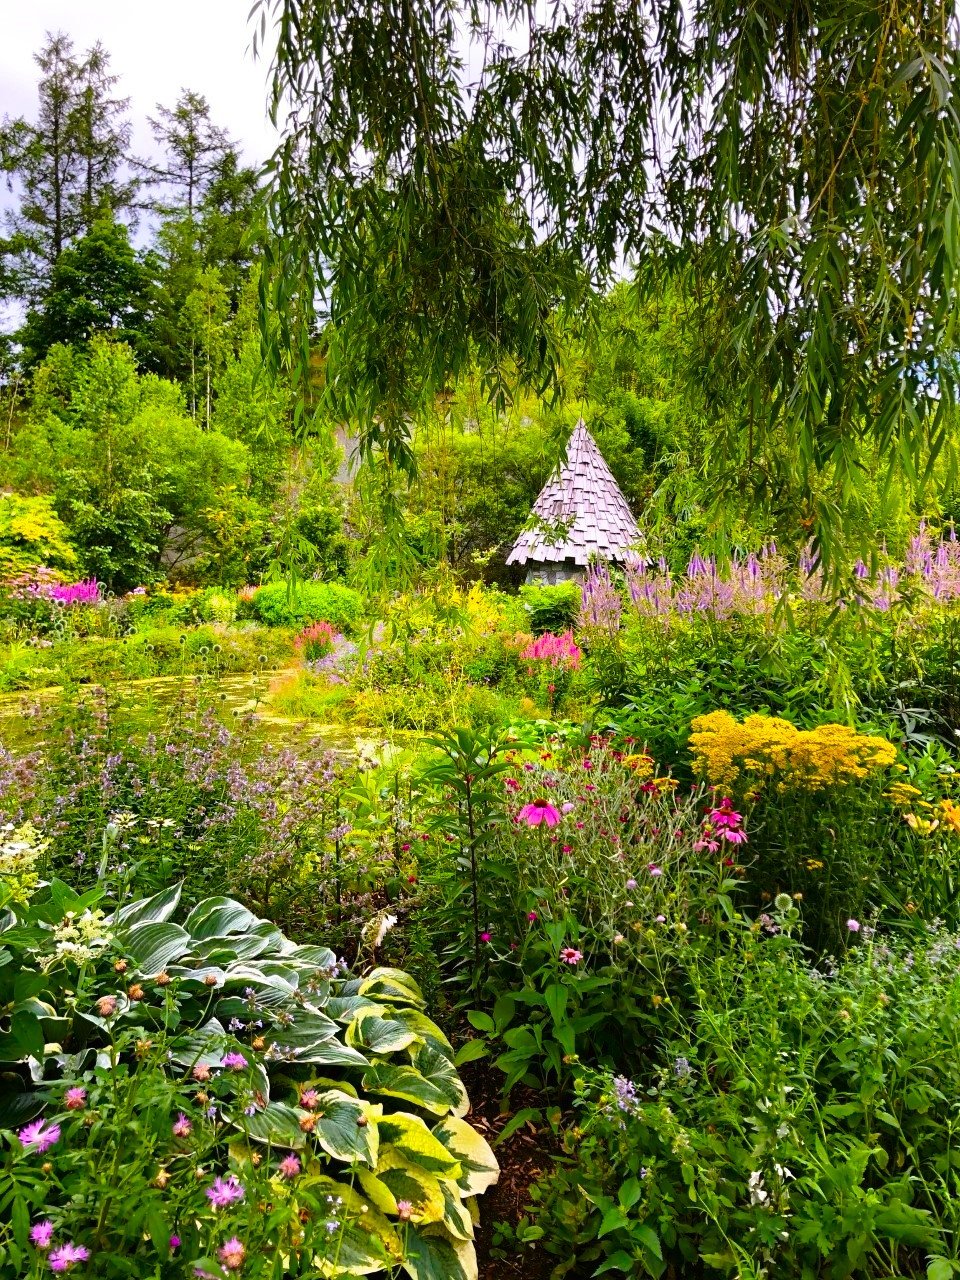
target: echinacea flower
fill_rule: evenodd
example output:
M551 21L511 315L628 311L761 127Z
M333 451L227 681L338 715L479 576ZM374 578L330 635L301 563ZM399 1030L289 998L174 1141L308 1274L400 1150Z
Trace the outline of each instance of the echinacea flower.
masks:
M53 1231L53 1223L48 1220L42 1220L31 1227L29 1235L31 1241L38 1250L47 1250L51 1246Z
M219 1249L218 1256L224 1267L228 1270L239 1270L242 1266L245 1259L245 1247L237 1237L232 1237Z
M245 1193L244 1188L235 1175L231 1174L225 1179L217 1177L212 1185L206 1191L207 1197L215 1208L225 1208L243 1200Z
M74 1086L67 1089L64 1095L64 1105L67 1110L80 1110L84 1108L86 1103L87 1093L84 1088L78 1086Z
M534 828L542 823L551 828L557 825L560 821L561 815L559 810L544 797L522 807L519 812L518 818L529 826Z
M178 1116L172 1127L172 1132L175 1137L186 1137L192 1132L192 1124L185 1114L181 1112Z
M90 1256L89 1250L83 1246L78 1246L70 1242L51 1251L48 1258L50 1269L55 1272L65 1272L70 1270L75 1263L84 1262L88 1260Z
M582 958L582 952L572 947L563 947L560 952L560 959L565 963L572 966L577 965Z
M296 1177L301 1171L301 1164L299 1158L293 1154L289 1154L280 1161L278 1168L278 1172L281 1177L285 1179L290 1179Z
M240 1053L232 1051L225 1054L221 1060L221 1065L226 1069L239 1072L245 1069L248 1065L247 1059Z
M18 1138L25 1148L32 1147L39 1153L43 1153L58 1141L61 1135L61 1128L55 1124L48 1125L43 1119L35 1121L21 1129L18 1133Z

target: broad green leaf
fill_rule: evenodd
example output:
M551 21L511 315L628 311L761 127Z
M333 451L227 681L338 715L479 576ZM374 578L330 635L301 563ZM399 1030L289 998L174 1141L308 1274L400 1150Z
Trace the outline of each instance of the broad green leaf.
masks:
M120 908L118 915L120 923L129 926L136 924L163 922L169 919L175 911L181 897L182 881L150 897L134 901Z
M372 1011L381 1016L387 1012L386 1006L360 995L334 996L327 1000L324 1006L325 1012L331 1017L341 1022L347 1023L353 1020L357 1014L367 1011Z
M346 1029L346 1041L351 1046L372 1054L388 1054L397 1052L410 1046L417 1038L415 1033L399 1022L382 1018L377 1014L372 1012L359 1013Z
M414 1066L396 1066L385 1063L374 1063L363 1076L363 1088L370 1093L394 1097L416 1104L438 1115L443 1115L450 1111L448 1092L426 1079Z
M355 1099L337 1090L330 1090L320 1095L315 1112L317 1120L313 1135L326 1152L337 1159L348 1162L361 1161L373 1168L377 1162L380 1138L378 1123L382 1108Z
M402 1257L402 1247L394 1225L390 1222L372 1199L362 1195L354 1188L325 1176L305 1175L298 1184L309 1190L322 1202L340 1200L349 1225L341 1237L339 1233L332 1237L337 1256L315 1255L314 1262L321 1275L332 1280L341 1274L362 1275L386 1269Z
M40 1020L34 1013L24 1010L17 1010L11 1017L9 1031L0 1034L0 1061L12 1063L30 1057L42 1061L44 1056L44 1035Z
M174 961L179 960L184 954L191 938L186 930L171 922L148 922L135 925L123 934L122 943L125 954L133 960L141 973L147 977L153 977L165 971Z
M417 1222L441 1222L444 1216L445 1204L439 1178L411 1162L396 1148L381 1146L375 1174L378 1181L389 1190L395 1202L407 1200L413 1207L413 1215ZM361 1184L366 1186L362 1177Z
M390 1017L404 1024L420 1038L440 1049L449 1056L453 1056L453 1048L448 1039L439 1027L429 1018L418 1009L410 1008L397 1008L391 1010Z
M465 1115L469 1107L469 1099L455 1067L449 1057L432 1045L426 1044L417 1048L411 1055L413 1063L423 1076L442 1092L454 1114L460 1116Z
M307 1137L300 1127L301 1113L286 1104L271 1101L263 1110L259 1110L249 1116L242 1114L234 1115L233 1121L237 1128L245 1132L251 1140L286 1148L301 1149L306 1145Z
M198 940L218 936L249 932L262 921L240 903L226 897L212 897L197 904L190 912L184 922L184 927L193 938Z
M478 1280L478 1270L475 1250L472 1241L462 1241L453 1239L439 1227L422 1230L418 1227L411 1227L406 1236L407 1251L403 1268L413 1280Z
M361 983L358 994L384 1001L412 1005L422 1009L426 1004L419 987L412 977L400 970L389 968L379 968L372 971Z

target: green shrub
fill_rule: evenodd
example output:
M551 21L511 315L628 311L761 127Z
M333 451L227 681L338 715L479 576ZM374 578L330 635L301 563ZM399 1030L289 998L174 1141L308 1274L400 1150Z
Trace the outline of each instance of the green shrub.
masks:
M330 622L339 630L346 632L354 630L362 614L362 598L356 591L340 584L311 582L299 583L291 596L286 583L270 583L258 589L253 598L253 610L261 620L273 626L302 626L312 622L323 621Z
M528 584L520 588L519 597L529 620L529 627L536 635L547 632L562 633L575 625L580 606L581 596L580 585L574 581L551 586Z
M469 1104L446 1037L426 1015L417 983L399 969L377 968L355 979L325 946L296 946L274 926L227 897L206 898L176 923L179 887L110 909L101 886L81 897L56 880L29 900L31 886L20 850L18 901L6 890L0 995L4 1008L0 1055L5 1062L3 1192L7 1210L0 1225L0 1271L21 1276L68 1246L84 1251L99 1277L209 1273L272 1278L279 1249L298 1273L335 1277L364 1274L467 1280L477 1275L469 1201L498 1178L495 1158L485 1141L463 1118ZM53 1239L39 1244L30 1231L48 1222Z
M51 499L42 496L28 497L12 493L0 494L0 578L24 572L41 565L69 572L77 571L77 557L69 542L69 531L53 510Z

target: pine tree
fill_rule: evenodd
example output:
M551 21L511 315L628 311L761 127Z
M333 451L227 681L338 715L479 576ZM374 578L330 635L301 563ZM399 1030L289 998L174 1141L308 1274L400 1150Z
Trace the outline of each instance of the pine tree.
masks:
M130 100L113 98L111 93L119 78L109 73L110 56L98 41L87 53L79 67L78 88L73 114L73 127L79 154L81 185L78 195L80 224L84 232L89 232L97 219L109 211L116 213L131 206L138 184L131 178L121 179L120 173L128 152L131 128L125 116Z
M158 103L156 118L149 118L155 139L165 151L161 165L143 164L151 181L168 189L170 193L166 202L159 202L158 207L168 211L172 208L185 212L187 217L193 217L209 185L221 170L226 156L237 151L226 131L213 123L208 102L204 96L185 89L172 110Z

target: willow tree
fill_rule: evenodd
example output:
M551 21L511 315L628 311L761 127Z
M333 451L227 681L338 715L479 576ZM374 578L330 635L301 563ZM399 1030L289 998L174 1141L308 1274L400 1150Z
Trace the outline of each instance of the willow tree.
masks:
M363 449L410 466L408 423L469 364L481 364L490 393L502 397L518 382L553 392L559 383L557 323L630 261L642 295L678 279L702 316L712 380L732 411L718 454L742 461L765 459L756 492L770 497L787 466L809 496L802 518L826 546L855 497L863 449L882 460L889 477L921 489L938 457L953 456L956 276L960 254L960 119L957 112L958 18L945 0L417 0L259 0L253 9L261 44L276 35L271 108L284 133L273 164L270 211L277 237L270 265L271 350L298 352L307 367L310 315L323 320L327 396L333 410L358 422Z

